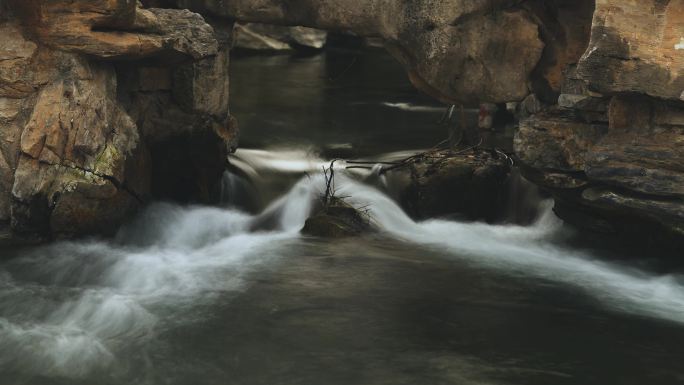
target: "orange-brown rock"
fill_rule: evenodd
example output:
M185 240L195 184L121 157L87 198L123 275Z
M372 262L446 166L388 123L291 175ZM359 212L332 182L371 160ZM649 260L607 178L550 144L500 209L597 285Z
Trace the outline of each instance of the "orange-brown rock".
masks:
M608 94L625 92L640 93L660 98L679 100L684 96L684 35L684 0L646 0L634 1L612 0L597 0L593 21L591 42L580 62L578 70L582 78L586 80L595 91Z
M225 155L237 135L229 129L227 59L229 41L218 33L198 15L186 10L156 9L141 10L136 1L19 1L1 2L0 29L4 39L0 41L0 189L0 226L10 224L16 235L69 236L113 232L125 217L152 193L151 178L154 164L163 163L165 159L154 159L149 148L158 138L141 132L136 112L125 96L129 89L127 70L140 65L133 62L146 60L135 88L149 94L169 94L181 84L189 92L187 105L169 97L157 107L165 111L183 111L187 120L206 122L192 125L183 132L186 138L202 137L201 151L211 154L208 161L194 166L212 170L223 167ZM206 183L221 177L204 170ZM188 168L187 173L198 174L198 168Z
M650 98L628 96L630 97L614 97L611 102L609 113L611 120L608 134L596 142L587 156L587 164L585 170L590 179L641 193L658 196L684 198L684 107L654 100Z
M239 21L305 26L330 30L352 31L360 36L378 36L383 38L388 49L405 67L414 86L446 103L463 103L520 101L529 94L531 88L552 98L559 92L563 71L567 65L577 62L588 42L594 0L571 1L567 0L539 1L485 0L475 1L453 0L440 1L358 0L315 1L247 0L220 1L200 0L176 0L177 5Z
M582 226L605 230L638 233L646 240L646 232L658 235L669 234L684 239L684 99L684 0L661 1L655 0L633 1L611 0L597 0L591 30L591 39L576 68L569 66L558 103L562 112L545 112L522 122L515 141L517 154L527 168L529 176L552 192L557 199L557 211L561 216Z
M126 0L97 0L57 1L15 0L13 4L22 16L28 29L43 43L60 50L80 53L105 58L142 58L158 54L175 55L189 55L196 59L214 54L217 49L212 28L204 22L201 16L185 10L139 9L136 1Z
M549 190L558 198L559 206L557 212L565 219L584 227L606 231L653 232L660 235L669 234L680 238L684 237L684 133L684 105L643 96L617 95L611 99L607 113L609 124L585 122L578 110L552 111L538 114L522 122L515 140L515 149L531 180ZM663 227L663 231L654 229L653 223Z
M515 138L516 151L520 159L526 164L531 167L547 170L571 172L583 172L587 162L587 154L592 148L608 131L608 125L588 123L577 119L573 113L559 110L540 113L520 122L519 130Z
M536 182L552 191L567 219L576 211L598 217L601 229L624 227L624 223L655 224L670 232L681 233L684 177L684 0L549 0L414 0L148 0L143 3L193 9L221 22L212 28L200 15L181 9L144 9L135 0L0 0L0 121L0 223L11 221L16 231L74 234L109 227L96 222L99 214L106 215L113 227L136 202L147 195L182 200L209 199L227 152L235 143L237 127L228 110L228 68L232 21L298 25L382 38L390 52L404 64L413 85L445 103L531 101L533 116L522 122L515 142L517 154ZM558 105L543 112L543 105Z

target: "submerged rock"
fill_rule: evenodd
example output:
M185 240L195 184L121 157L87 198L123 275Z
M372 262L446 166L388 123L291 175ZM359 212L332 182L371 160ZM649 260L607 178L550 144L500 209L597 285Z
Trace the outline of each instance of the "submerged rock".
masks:
M472 220L494 221L501 218L506 211L507 195L507 179L511 169L510 161L505 155L490 151L471 150L461 153L449 151L443 151L426 156L417 158L407 166L410 177L409 185L401 193L400 200L402 205L411 216L418 218L424 218L446 216L457 216ZM390 172L406 172L406 170L398 169Z
M148 195L179 200L207 202L220 179L226 153L234 147L238 129L228 110L228 65L233 21L306 26L382 38L386 48L403 63L414 85L431 96L447 103L482 102L523 102L520 109L530 118L521 123L515 148L534 181L550 190L561 206L582 208L556 212L588 212L616 230L633 221L648 224L652 231L679 233L684 220L680 214L684 195L684 103L684 66L682 1L560 0L507 1L353 0L326 1L234 0L146 0L143 4L194 9L216 22L212 26L199 14L183 9L144 9L139 1L42 1L0 0L0 135L0 230L10 225L14 231L52 235L110 231ZM417 218L452 213L490 220L497 210L507 160L482 152L415 161L410 167L411 185L401 202ZM288 46L321 48L326 33L305 28L249 26L274 30L270 38Z
M339 238L362 235L374 231L374 227L371 224L369 216L340 199L333 199L333 202L325 205L313 215L308 218L301 232L308 235L326 238Z

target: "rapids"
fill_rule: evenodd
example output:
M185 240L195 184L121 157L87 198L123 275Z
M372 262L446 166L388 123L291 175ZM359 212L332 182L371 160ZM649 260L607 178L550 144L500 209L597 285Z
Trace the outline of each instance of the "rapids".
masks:
M684 383L684 279L681 266L657 267L652 261L661 257L628 250L632 258L621 258L622 248L576 242L577 235L552 214L552 205L521 182L512 194L511 212L537 212L536 219L489 224L437 219L416 223L396 204L397 180L377 174L377 169L344 172L344 162L337 163L336 190L353 205L367 208L380 232L346 240L329 241L303 236L299 232L324 187L321 167L330 165L325 152L346 152L385 161L407 157L407 148L430 147L444 138L445 129L434 124L442 114L435 104L415 95L407 81L397 81L404 71L384 55L364 55L346 71L356 54L328 55L292 59L286 56L246 58L232 62L237 97L233 105L246 135L223 178L221 207L185 206L156 202L121 229L115 239L88 239L0 251L0 385L236 384L241 385L527 384L532 385L669 385Z
M325 162L312 158L285 159L301 152L246 152L246 158L252 158L252 172L259 173L268 168L283 172L311 172L294 183L287 193L274 200L258 214L247 214L235 208L181 207L169 204L153 204L136 220L121 230L115 240L64 242L28 250L0 265L0 368L5 372L61 378L84 379L96 374L111 371L125 375L153 362L148 346L169 330L201 324L206 311L219 303L225 303L251 287L250 276L288 256L293 245L312 242L298 234L325 182L314 170ZM398 242L417 252L424 250L473 269L487 269L493 274L524 280L532 279L581 292L597 301L609 312L620 312L684 325L684 286L680 275L657 275L605 261L590 253L564 247L555 240L564 238L565 229L552 213L550 202L541 202L543 213L532 226L500 225L434 220L418 223L409 218L394 201L377 188L361 181L359 175L339 173L336 179L337 193L347 197L350 204L369 208L372 221L382 230L381 234L365 241Z

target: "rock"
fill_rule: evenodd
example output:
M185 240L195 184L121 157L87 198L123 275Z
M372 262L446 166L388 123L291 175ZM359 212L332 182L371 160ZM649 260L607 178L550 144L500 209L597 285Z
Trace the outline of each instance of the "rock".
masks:
M145 10L138 7L136 1L121 0L107 1L51 1L50 2L14 0L15 7L26 21L26 26L41 42L61 51L80 53L103 58L140 58L163 54L167 58L188 56L197 59L216 53L217 47L211 27L205 23L200 15L184 10L156 9Z
M109 234L155 191L150 181L157 164L174 164L150 149L168 136L157 121L156 131L139 119L143 108L158 108L168 115L181 114L184 118L167 127L172 132L183 132L190 138L205 138L184 142L199 146L183 153L195 155L193 166L175 173L207 184L201 191L193 191L191 199L208 199L212 176L219 181L225 158L236 138L235 125L228 111L228 50L230 46L230 30L216 31L197 14L184 10L138 8L137 1L9 1L0 5L13 13L0 19L0 30L5 37L0 43L0 155L0 225L5 233L10 225L12 237L68 237L92 234ZM131 102L134 91L167 103L135 106Z
M574 68L586 50L591 35L592 17L594 13L595 1L556 0L558 1L528 2L527 6L540 24L540 33L545 45L544 51L538 66L530 78L532 91L537 94L538 98L546 104L555 104L557 98L568 78L568 70Z
M469 12L459 7L452 11L433 8L429 1L407 6L402 17L409 18L413 15L419 15L418 24L408 24L401 26L398 35L393 38L386 36L386 47L408 70L410 79L417 88L445 102L456 104L484 101L497 103L521 100L529 93L528 80L541 58L544 46L538 32L538 26L530 20L528 12L513 9L509 11L488 13L486 7Z
M521 118L526 118L534 114L540 113L544 110L544 106L536 95L537 94L530 94L522 101L519 107L520 111L519 110Z
M684 86L684 54L676 47L684 34L684 2L648 0L637 2L614 0L597 0L591 28L591 40L577 64L566 67L558 104L561 109L540 113L522 122L515 141L516 153L525 164L526 176L552 193L556 201L556 213L564 219L579 226L597 231L627 234L630 240L661 245L660 239L666 243L683 244L684 219L681 215L684 184L683 151L684 135L684 106L680 100Z
M614 96L608 105L609 125L587 123L572 112L577 109L554 110L535 116L522 122L515 140L515 148L519 158L526 166L526 177L550 191L557 200L557 214L566 220L583 227L605 232L640 234L642 240L660 239L667 236L681 239L684 221L681 215L684 186L683 150L684 136L684 107L645 96Z
M586 111L604 113L608 111L608 104L606 99L587 95L575 94L561 94L558 99L558 106L565 109Z
M256 51L282 51L293 50L289 43L276 39L265 34L261 34L252 30L247 23L247 25L236 25L236 39L235 48Z
M331 238L341 238L371 233L375 230L371 224L368 215L362 213L357 209L339 199L335 199L333 202L318 210L315 214L308 218L301 232L304 234L318 237Z
M531 167L542 170L550 170L572 172L580 172L584 171L587 153L592 146L608 132L608 126L599 124L589 124L579 120L573 114L558 110L538 114L520 122L520 126L514 140L515 151L522 162Z
M603 188L592 188L584 190L582 197L593 205L602 207L608 210L613 211L618 215L625 213L625 208L629 208L634 217L646 219L646 220L659 223L665 231L667 231L678 237L684 237L684 203L680 200L656 200L618 192ZM636 228L640 223L633 218L627 218L626 222L622 223L621 226L629 226L636 222ZM644 232L643 226L637 231Z
M73 194L97 198L107 202L102 204L122 213L127 212L136 200L130 195L128 200L117 197L120 192L117 187L126 185L126 159L134 153L139 141L138 133L135 124L115 101L116 91L113 68L105 65L93 65L84 60L66 55L62 59L63 78L44 86L38 94L31 114L22 132L20 143L21 154L16 168L12 190L14 229L24 232L43 232L45 224L41 218L40 228L33 228L23 224L36 222L34 215L42 216L46 212L53 210L51 216L55 221L63 213L55 208L62 199L66 199ZM84 229L95 228L101 218L84 217L70 218ZM68 225L49 229L52 234L67 231ZM109 198L115 198L124 206L118 207ZM116 224L117 215L110 219ZM42 207L36 208L39 199ZM16 215L21 212L25 217ZM72 67L65 67L67 62Z
M311 28L303 27L290 27L252 23L248 23L243 25L236 25L236 37L235 48L258 51L277 51L290 50L298 48L318 50L323 48L326 42L327 36L327 32Z
M216 54L202 59L168 67L162 67L156 62L152 68L136 63L123 63L119 65L120 81L120 95L125 95L122 103L136 123L149 151L150 182L150 193L153 198L183 202L194 202L211 203L219 199L221 177L225 168L226 156L237 147L238 125L229 112L229 50L232 45L231 27L217 25L213 28L220 47ZM150 72L160 79L153 83L158 89L152 90L143 79Z
M277 0L239 0L233 1L177 0L176 5L231 20L284 25L299 25L333 31L353 31L357 36L381 37L386 48L405 66L414 85L426 93L449 104L461 103L521 101L532 91L557 97L562 80L562 72L568 64L577 63L589 40L593 2L589 0L575 1L563 0L545 1L537 0L524 2L505 0L482 0L466 2L459 0L434 1L362 0L314 1L285 2Z
M327 32L317 29L297 26L290 28L289 33L291 39L290 44L306 48L317 49L321 49L325 46L327 38Z
M20 27L17 23L7 22L0 25L0 33L4 37L0 43L0 96L5 98L20 99L28 96L34 91L35 83L33 78L34 74L29 72L31 60L36 54L38 48L35 43L24 38Z
M611 117L610 132L595 144L587 155L586 174L592 180L646 194L661 196L675 196L684 197L684 106L680 108L668 107L661 102L641 97L616 97L611 101L609 113Z
M312 27L381 39L385 47L404 65L414 86L447 104L521 102L522 121L515 140L516 152L530 178L552 192L566 218L596 218L594 228L635 229L651 226L676 235L683 225L679 205L684 195L682 136L684 132L684 48L683 0L660 1L584 0L477 0L411 1L389 0L286 1L276 0L145 0L145 4L195 9L214 21L211 26L200 15L183 9L142 8L139 1L121 0L0 0L0 139L0 225L11 223L15 231L53 236L106 231L149 196L192 201L210 201L228 151L235 147L238 128L228 109L228 55L233 21ZM445 212L491 215L498 198L498 184L506 162L492 154L481 153L413 164L413 186L406 202L416 217ZM288 45L318 46L320 33L298 28L284 28ZM166 190L181 191L176 197L164 195ZM100 214L108 217L106 222L96 220Z
M684 124L677 126L684 115L684 108L680 109L643 97L615 97L610 103L610 125L590 124L581 121L568 112L558 111L539 114L522 122L515 139L515 148L520 160L530 167L546 172L553 171L563 171L571 173L583 173L592 181L626 188L639 193L668 196L684 196L684 169L680 166L684 161L684 152L679 144L684 142Z
M471 151L458 154L444 151L427 158L420 158L410 164L410 183L401 194L400 201L404 209L413 217L422 219L431 217L455 215L471 220L497 221L505 212L507 188L506 183L510 170L510 163L505 156L484 151Z
M667 1L651 0L638 1L606 0L597 0L589 46L579 62L578 75L589 84L591 89L604 94L621 93L638 93L665 99L679 100L684 88L684 51L676 49L677 45L684 34L684 3L680 0Z
M623 243L653 247L658 250L669 249L679 251L684 244L684 204L681 200L664 198L656 199L642 195L636 195L624 190L620 192L605 186L595 186L570 192L554 193L556 200L554 211L559 217L582 230L617 236Z
M607 98L603 95L592 91L587 87L587 83L577 75L577 65L569 65L564 72L564 80L561 89L561 93L557 100L557 104L560 108L572 111L576 117L587 123L608 124L608 118L607 114L609 98Z

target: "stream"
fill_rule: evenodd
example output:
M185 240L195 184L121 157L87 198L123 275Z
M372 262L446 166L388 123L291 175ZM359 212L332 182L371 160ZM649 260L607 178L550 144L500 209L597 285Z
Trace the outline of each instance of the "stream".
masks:
M336 191L355 207L366 207L379 232L349 239L327 240L304 236L299 232L326 184L319 170L336 156L389 159L430 147L445 137L447 131L436 123L444 109L412 90L401 68L384 54L344 52L305 57L236 57L232 64L233 111L242 124L242 147L230 158L235 169L224 174L223 205L215 207L153 203L113 238L57 242L42 246L0 250L0 384L189 384L290 385L470 384L667 385L684 383L684 270L676 265L661 267L658 255L638 255L620 259L621 249L576 241L580 236L554 216L551 202L538 197L530 198L540 214L531 225L474 223L440 219L417 222L406 215L392 197L392 185L370 169L337 174Z

